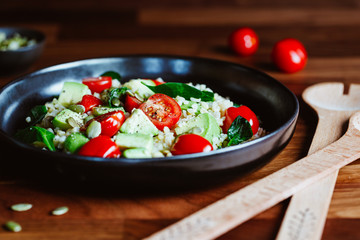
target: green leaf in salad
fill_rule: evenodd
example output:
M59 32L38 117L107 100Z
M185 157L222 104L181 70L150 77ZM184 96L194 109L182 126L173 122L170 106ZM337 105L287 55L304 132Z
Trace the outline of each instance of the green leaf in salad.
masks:
M114 71L106 71L108 72L104 72L104 73L100 75L103 76L108 76L112 78L112 79L116 79L120 81L122 77L121 76L120 74Z
M30 144L34 144L41 143L51 151L56 151L56 149L54 145L53 140L55 136L53 133L43 128L35 126L31 126L24 129L20 130L15 134L15 138L26 143Z
M109 106L113 108L115 107L119 107L120 105L120 99L125 95L128 88L124 87L120 87L122 88L115 88L110 90L109 94L109 98L108 102Z
M186 100L190 100L191 96L193 98L201 99L203 101L210 102L214 101L214 93L209 91L202 91L198 89L187 84L181 83L172 82L168 82L168 83L161 84L157 86L150 86L143 83L146 86L151 90L156 93L161 93L171 97L174 98L178 96L184 97Z
M30 118L31 119L29 123L30 125L34 125L41 121L43 119L47 112L47 109L45 105L38 105L34 107L30 110L29 116Z
M227 135L228 133L228 141L227 146L231 146L239 144L251 138L253 135L252 129L250 123L244 118L240 116L238 116L233 122L228 130Z

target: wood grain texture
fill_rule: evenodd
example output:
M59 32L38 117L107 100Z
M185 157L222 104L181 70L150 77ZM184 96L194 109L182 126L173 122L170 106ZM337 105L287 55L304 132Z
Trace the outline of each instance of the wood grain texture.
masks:
M318 118L318 124L309 150L309 154L325 147L329 144L340 138L344 132L351 115L360 109L360 89L358 84L352 84L346 88L342 83L331 82L329 83L321 83L313 85L306 89L302 95L304 100L317 112ZM339 171L335 172L305 188L293 195L276 239L278 240L297 239L321 239L322 234L329 206Z
M111 189L111 193L91 192L71 186L56 187L49 183L37 180L24 169L19 169L15 163L2 156L0 160L0 225L10 219L18 221L24 226L21 233L10 233L0 227L0 239L130 239L141 239L166 227L224 197L306 156L316 127L317 116L301 99L302 90L315 83L326 82L360 82L360 39L359 24L360 5L358 0L285 1L281 0L267 1L210 0L154 1L137 0L129 1L106 0L100 1L79 0L47 1L43 0L23 1L1 1L0 16L0 26L25 26L41 30L47 35L47 41L44 53L37 62L24 72L0 77L0 87L19 76L52 65L85 58L113 55L143 53L160 53L213 58L242 64L264 71L280 81L298 96L301 105L298 123L293 137L288 146L267 165L248 175L236 177L228 182L206 188L155 192L129 193L119 189ZM345 239L359 239L360 215L360 176L359 161L340 169L323 234L323 240ZM218 239L275 239L289 200L285 200L222 236ZM271 49L275 42L286 37L295 37L303 42L309 52L309 62L304 70L294 74L285 74L278 71L273 65L270 58ZM261 41L259 51L251 57L243 58L234 55L227 47L227 37L234 28L248 25L257 31ZM29 212L15 213L8 209L10 204L27 201L35 205ZM55 217L48 215L50 209L67 204L71 210L63 216ZM4 145L0 145L1 152L7 150Z

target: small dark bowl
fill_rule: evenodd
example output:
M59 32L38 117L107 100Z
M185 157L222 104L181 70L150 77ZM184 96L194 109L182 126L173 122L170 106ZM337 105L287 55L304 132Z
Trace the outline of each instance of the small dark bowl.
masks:
M34 30L23 28L19 28L3 27L5 28L0 28L0 32L6 33L7 37L12 37L16 33L20 34L22 37L26 37L29 39L35 39L37 44L30 46L22 47L16 50L0 51L0 75L6 75L10 74L24 71L30 67L40 56L42 54L45 42L45 36L42 32Z
M115 183L128 185L155 186L193 185L210 182L218 182L228 177L247 173L265 164L284 148L289 141L294 131L299 111L299 105L296 96L278 81L259 71L237 64L215 60L199 58L158 55L154 56L142 55L125 56L91 59L62 64L40 70L18 79L5 86L0 92L0 136L16 148L20 159L22 158L34 169L53 174L54 172L64 179L79 180L106 184ZM108 70L118 71L126 81L132 78L154 78L161 77L166 81L204 83L216 92L223 96L227 96L235 102L247 105L257 113L263 122L263 127L270 133L266 136L244 144L221 149L207 153L201 153L162 158L140 159L106 159L91 157L86 157L58 152L44 151L22 143L13 138L14 133L20 128L24 127L26 114L35 104L42 104L59 94L64 81L81 81L83 77L96 76ZM1 161L16 161L15 158L1 159Z

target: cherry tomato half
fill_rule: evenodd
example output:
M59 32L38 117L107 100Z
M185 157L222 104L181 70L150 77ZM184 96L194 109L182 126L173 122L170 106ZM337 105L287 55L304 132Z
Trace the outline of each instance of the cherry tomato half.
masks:
M177 102L172 98L164 94L158 93L149 97L148 100L141 104L139 108L143 111L157 128L162 131L166 127L170 128L175 125L178 121L181 115L181 109Z
M117 146L115 142L112 141L110 137L101 135L99 136L94 138L90 140L85 144L83 145L78 154L84 156L98 157L107 158L115 158L120 157L121 153L118 146Z
M83 99L77 104L84 106L85 110L85 112L87 112L93 108L102 104L102 101L98 98L92 95L85 95L81 98Z
M100 77L94 77L84 78L82 81L83 84L87 85L92 92L100 93L104 90L110 88L112 85L112 78L108 76L102 76Z
M307 60L307 53L305 48L301 42L296 39L290 38L285 39L281 40L274 45L271 56L273 61L278 68L284 72L289 73L293 73L301 70L305 67Z
M96 121L100 122L101 126L101 135L103 135L111 137L117 133L125 120L125 116L123 112L124 111L119 110L103 114L92 119L87 122L84 127L81 128L82 131L85 131L92 121Z
M141 101L135 97L128 94L126 94L125 100L124 107L126 111L127 112L131 113L134 108L139 108L139 107L142 103L142 101Z
M234 31L230 34L229 39L228 38L230 48L236 53L241 56L249 56L253 54L257 51L259 43L259 39L255 31L250 28L246 27L242 27L244 28L239 28Z
M232 123L236 118L238 116L240 116L246 119L250 124L254 135L258 132L259 124L259 122L256 115L251 109L244 105L243 105L239 107L231 107L227 109L225 115L225 119L222 128L224 133L228 133L227 132L230 127Z
M202 152L208 152L213 150L213 147L211 143L206 139L196 134L184 134L186 135L181 135L176 139L174 144L171 149L171 153L174 155L178 155L195 153Z

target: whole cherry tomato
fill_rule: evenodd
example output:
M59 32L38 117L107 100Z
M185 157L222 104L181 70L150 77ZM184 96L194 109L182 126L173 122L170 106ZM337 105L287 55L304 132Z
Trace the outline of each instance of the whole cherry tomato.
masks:
M79 155L86 156L96 157L109 158L116 158L120 157L121 153L118 146L117 146L115 142L112 141L110 137L101 135L99 136L94 138L90 140L82 146L78 153Z
M301 42L296 39L290 38L285 39L281 40L274 45L272 52L272 59L276 66L281 70L287 73L293 73L301 70L305 67L307 60L307 53L305 48Z
M104 90L110 88L112 85L112 78L108 76L102 76L100 77L92 77L84 78L82 81L83 84L87 85L92 92L100 93Z
M199 135L195 134L184 134L186 135L181 135L176 139L174 144L171 149L171 153L174 155L178 155L195 153L202 152L208 152L213 150L213 147L211 143L206 139Z
M124 111L119 110L103 114L92 119L88 121L85 125L85 126L80 130L85 131L92 121L96 121L100 122L101 126L101 135L103 135L111 137L117 133L125 120L125 116L123 112Z
M256 115L251 109L244 105L243 105L239 107L231 107L226 110L225 115L225 119L222 128L224 133L228 133L227 132L230 127L232 123L236 118L236 117L240 116L244 118L249 122L252 129L253 134L255 135L258 131L259 126L259 122Z
M230 34L229 39L228 38L230 48L236 53L241 56L249 56L253 54L257 51L259 43L259 39L255 31L250 28L246 27L242 28L239 28L234 31Z
M81 98L83 99L77 104L84 106L85 110L85 112L87 112L93 108L102 104L102 101L98 98L92 95L85 95Z
M142 103L142 101L141 101L134 96L132 96L128 94L126 94L125 99L124 107L127 112L131 113L134 108L139 108L139 107Z
M139 109L141 109L148 117L157 128L162 131L166 127L170 128L176 124L180 118L181 114L181 109L178 103L172 98L164 94L158 93L149 97L145 102L140 105Z

